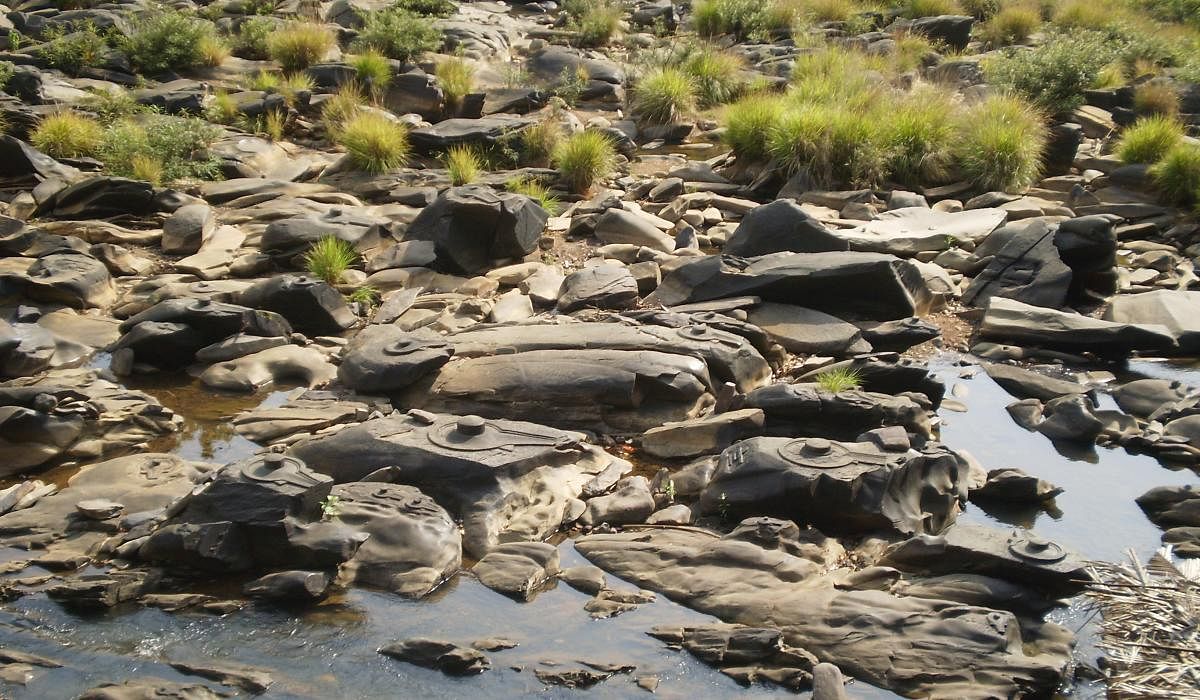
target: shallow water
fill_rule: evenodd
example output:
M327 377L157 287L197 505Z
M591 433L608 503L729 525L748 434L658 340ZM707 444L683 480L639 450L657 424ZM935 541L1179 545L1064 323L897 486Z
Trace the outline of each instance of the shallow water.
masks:
M627 697L644 693L633 684L633 677L652 674L663 681L655 695L667 698L790 695L786 690L762 686L746 689L683 652L672 651L645 633L655 625L704 623L716 620L662 599L610 620L592 620L583 608L589 597L561 584L543 592L532 602L518 604L463 574L423 601L411 601L386 593L357 589L310 610L294 611L254 606L224 617L126 606L93 616L78 616L36 594L0 605L0 646L41 654L67 664L63 669L41 670L29 687L0 686L0 697L27 698L70 697L101 682L148 676L195 682L171 669L165 662L206 660L236 662L274 671L276 683L263 697L447 698L473 696L506 697L528 696L563 697L580 692L542 685L532 671L551 661L570 668L583 661L637 665L634 673L616 675L586 692L592 697ZM956 355L935 357L931 366L949 385L964 384L966 413L942 410L942 438L950 446L970 451L987 469L1014 465L1067 489L1055 502L1061 513L985 511L971 503L962 518L1002 527L1030 527L1093 558L1119 559L1130 547L1143 558L1158 547L1160 531L1142 516L1133 499L1153 486L1196 482L1192 471L1167 469L1148 456L1131 455L1119 449L1060 450L1039 434L1027 432L1012 422L1003 407L1014 400L977 368L955 366ZM130 382L186 417L185 430L156 446L196 459L228 462L258 449L232 431L230 417L261 402L281 403L288 392L282 388L252 396L214 396L185 379L156 378ZM459 680L383 657L375 652L384 643L415 636L427 636L463 643L490 637L506 637L521 643L516 649L489 653L494 668L479 676ZM1090 616L1077 602L1051 618L1080 632L1079 658L1095 660ZM1200 372L1172 365L1137 363L1128 372L1200 382ZM563 567L586 563L568 540L560 546ZM856 697L896 697L886 692L855 683L851 690ZM1090 696L1098 687L1076 687L1072 695ZM234 594L238 581L227 581L219 593ZM0 551L0 562L15 554Z

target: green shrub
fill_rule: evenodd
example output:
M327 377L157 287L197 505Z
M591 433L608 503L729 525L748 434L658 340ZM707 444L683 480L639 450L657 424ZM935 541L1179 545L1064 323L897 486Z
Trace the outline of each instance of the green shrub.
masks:
M1116 145L1115 152L1123 162L1149 164L1157 162L1169 151L1180 143L1184 136L1183 126L1174 118L1163 116L1148 116L1140 119L1124 131Z
M382 294L376 287L369 285L365 285L357 288L346 297L348 302L353 303L360 303L370 308L377 306L380 302Z
M993 17L982 27L981 36L985 41L994 46L1005 46L1013 44L1024 43L1041 24L1041 18L1037 10L1029 7L1014 5L1003 9Z
M619 3L612 0L564 0L561 10L569 17L565 28L576 33L578 46L597 47L606 45L617 32L622 14L622 9Z
M169 9L155 9L132 22L133 31L122 39L122 47L134 65L150 75L168 71L181 70L201 65L205 58L203 48L215 39L215 28L212 23L181 11Z
M1082 29L1097 30L1107 28L1114 20L1112 8L1094 0L1066 0L1059 3L1052 17L1052 22L1057 26L1069 29Z
M742 40L766 34L773 30L789 29L793 13L779 12L779 7L773 3L760 0L700 0L693 5L693 24L697 32L704 37L713 37L728 33Z
M154 114L149 114L139 118L122 120L107 129L99 154L107 169L114 175L125 177L138 177L157 163L159 181L169 182L186 178L212 179L219 174L219 159L207 151L207 147L220 136L220 130L202 119Z
M331 285L338 284L343 274L358 261L359 256L350 243L329 234L315 242L303 258L306 271L312 276L324 281Z
M652 70L640 78L634 87L630 106L632 113L644 122L652 124L665 124L675 122L696 107L696 86L691 77L680 69L665 67Z
M959 4L964 12L979 21L986 21L1001 10L1001 5L1000 0L959 0Z
M355 43L356 51L363 52L373 49L390 58L408 62L423 53L436 50L441 44L441 33L427 18L396 7L369 13L366 17Z
M466 95L470 93L474 86L475 69L471 64L459 57L451 57L437 64L434 72L443 91L447 108L450 112L456 110Z
M1155 164L1149 169L1149 174L1166 201L1177 206L1194 206L1200 197L1200 147L1190 144L1179 144L1171 149Z
M816 383L824 390L833 393L837 393L857 389L861 386L862 380L861 372L855 369L847 367L838 367L821 372L815 376Z
M547 116L525 129L520 135L521 147L521 161L527 164L538 165L544 165L548 163L551 156L563 137L563 130L558 118L557 111L552 111Z
M381 173L400 166L408 159L409 145L406 128L384 115L374 112L362 112L347 119L336 131L336 139L339 144L346 148L350 161L355 167L368 172Z
M348 64L355 69L358 81L364 88L378 100L386 91L392 76L392 67L390 61L386 57L374 50L368 50L367 52L353 56L348 59Z
M614 145L609 137L597 131L587 130L566 137L560 142L552 155L552 163L558 170L563 180L573 192L584 194L588 192L595 182L611 174L616 165L616 153Z
M988 190L1014 191L1026 188L1036 181L1041 171L1043 157L1048 139L1048 131L1043 117L1030 105L1018 97L998 93L970 107L961 117L954 149L954 156L962 175L978 187Z
M744 64L741 58L734 54L720 50L712 46L702 46L688 55L681 64L682 70L690 76L696 88L701 106L707 107L730 102L738 97L744 89L744 83L741 76Z
M241 116L236 100L225 90L217 90L204 111L204 118L211 122L228 125L233 124L238 121Z
M545 185L531 178L518 178L506 182L506 189L510 192L527 196L535 200L544 209L552 215L556 214L560 205L559 199Z
M15 72L15 66L13 63L6 61L0 61L0 90L5 89Z
M456 186L468 184L477 180L484 168L483 160L472 146L461 145L451 147L444 153L443 160L452 184Z
M554 95L570 106L575 105L582 96L587 87L590 78L586 68L582 65L564 66L561 70L554 88Z
M447 17L456 13L458 7L450 0L397 0L392 6L420 15L430 17Z
M805 171L819 187L830 189L842 186L870 186L881 181L886 171L887 154L883 144L882 121L877 114L829 105L796 103L768 133L767 150L789 172Z
M1056 34L1043 45L1031 50L1010 50L1005 54L985 61L983 65L988 82L1000 88L1014 91L1030 99L1034 104L1052 114L1069 111L1083 103L1083 91L1094 85L1102 69L1116 57L1117 50L1101 36L1093 33L1076 33L1070 36Z
M904 7L904 15L911 18L960 14L961 10L954 0L907 0Z
M738 158L753 162L765 160L767 156L767 137L769 132L781 119L785 110L784 100L778 96L762 94L753 94L742 99L726 108L723 119L725 128L724 138Z
M321 60L336 44L335 37L328 27L319 24L297 22L276 31L269 36L267 44L270 57L279 63L285 71L300 71Z
M1133 98L1133 105L1135 112L1141 115L1163 115L1173 117L1177 116L1179 111L1179 100L1177 92L1169 83L1150 81L1140 84L1135 88Z
M1113 61L1101 69L1092 85L1093 88L1100 89L1120 87L1126 83L1125 72L1123 64L1119 61Z
M956 108L951 97L944 92L930 88L913 92L888 109L887 118L883 121L884 139L889 160L887 168L894 180L903 184L915 186L946 181L951 176L952 150L956 135L954 119Z
M155 186L161 186L164 181L164 165L160 159L152 155L138 154L131 157L128 176L136 180L145 181Z
M61 24L53 25L47 29L44 35L44 42L33 50L33 54L45 61L48 66L72 75L77 74L82 68L99 66L109 51L108 44L91 22L73 24L69 31Z
M81 107L94 115L103 124L111 124L124 118L153 111L151 107L138 103L128 90L121 88L113 89L98 89L82 102Z
M54 158L75 158L96 155L103 138L103 129L100 123L90 117L71 111L64 111L44 117L30 135L30 143L39 150Z
M279 29L279 23L272 18L264 17L250 17L240 24L233 42L232 52L236 55L247 60L265 60L270 58L269 47L269 42L271 35Z

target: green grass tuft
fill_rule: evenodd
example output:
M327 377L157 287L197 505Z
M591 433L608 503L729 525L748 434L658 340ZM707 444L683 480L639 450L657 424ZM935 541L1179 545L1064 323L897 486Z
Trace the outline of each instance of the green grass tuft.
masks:
M475 149L465 144L448 148L443 156L443 161L448 172L452 185L457 186L468 184L477 180L484 169L484 164L483 160Z
M451 57L437 64L434 72L442 89L448 111L453 112L460 106L465 96L471 92L474 87L475 68L464 59L457 57Z
M605 134L590 129L566 137L557 145L551 159L563 180L572 191L579 194L586 194L595 183L611 174L616 164L616 151L611 139Z
M954 119L957 108L951 95L933 88L915 91L901 99L888 111L888 118L883 123L884 138L889 160L888 169L892 178L899 183L914 186L948 181L952 173L952 149L957 136Z
M409 143L405 127L383 115L375 112L363 112L350 117L336 131L336 141L346 149L351 163L356 167L367 172L380 173L401 166L407 159L409 152Z
M1136 163L1152 164L1158 161L1169 151L1181 142L1184 136L1183 126L1174 118L1163 116L1152 116L1142 118L1126 129L1122 134L1116 145L1115 152L1122 161L1129 164Z
M301 71L318 62L336 45L336 40L332 32L324 25L307 22L297 22L277 30L268 37L267 46L270 57L281 65L284 71Z
M782 97L766 94L752 94L725 108L724 117L725 130L724 139L740 159L753 162L767 160L767 140L769 132L783 117L785 110L785 103Z
M691 77L697 93L700 106L705 107L728 103L734 100L743 92L745 85L742 75L744 61L738 56L705 44L689 54L683 61L681 67L684 72Z
M904 5L904 12L905 16L912 18L960 14L962 10L954 0L908 0Z
M1035 8L1018 5L1013 5L1004 8L983 25L980 32L981 38L992 46L1004 46L1025 43L1042 22L1041 15Z
M338 284L342 275L358 261L359 256L350 243L331 235L322 238L312 245L310 249L304 256L304 265L309 274L332 285Z
M205 56L205 49L215 38L215 24L182 11L170 9L155 9L132 22L133 31L121 39L119 44L134 65L146 74L156 74L171 70L182 70L203 64L210 56Z
M966 110L961 119L954 151L962 175L980 188L991 190L1014 191L1026 188L1036 181L1041 172L1042 162L1048 139L1048 132L1043 116L1022 99L1011 95L998 94L989 97Z
M71 111L63 111L44 117L30 135L30 143L37 149L54 158L74 158L91 156L97 153L102 142L104 133L101 124L90 117Z
M506 182L506 189L510 192L527 196L535 200L544 209L552 215L556 214L560 207L560 201L545 185L531 178L518 178Z
M399 7L393 7L369 13L366 17L354 45L356 51L363 52L372 49L390 58L406 62L411 61L425 52L437 50L442 42L442 34L433 24L430 19Z
M861 388L861 371L846 367L840 367L821 372L815 376L815 381L823 390L833 393L838 393L855 389Z
M374 96L377 100L382 98L391 80L392 74L392 67L389 59L374 49L370 49L363 53L352 56L348 60L348 64L355 69L357 79L365 91Z
M1200 147L1192 144L1179 144L1172 148L1156 163L1151 167L1149 173L1154 183L1166 201L1177 206L1195 206L1200 199Z
M651 124L666 124L673 123L695 108L697 89L692 77L680 69L665 67L653 69L642 76L634 87L630 111L642 121Z

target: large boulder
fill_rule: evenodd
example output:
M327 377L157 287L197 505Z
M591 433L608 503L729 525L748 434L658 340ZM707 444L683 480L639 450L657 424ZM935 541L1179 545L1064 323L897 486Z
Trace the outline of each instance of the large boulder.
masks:
M565 277L559 295L557 306L561 312L568 313L587 307L618 310L630 308L636 304L638 296L638 286L636 280L627 267L620 265L599 264L590 266L573 272Z
M879 427L898 426L919 437L930 437L932 430L929 417L921 406L909 397L854 390L834 393L823 389L816 383L784 384L780 383L760 388L748 393L743 403L747 407L760 409L765 413L765 434L788 436L830 436L840 439L852 440L860 434Z
M891 255L859 252L824 252L820 253L778 253L745 259L726 255L700 257L672 269L646 301L670 306L740 296L758 296L765 300L796 304L839 316L851 316L872 320L889 320L913 316L927 311L934 300L920 270L914 264Z
M433 125L410 130L409 139L414 150L423 154L439 153L452 146L465 145L481 148L496 146L505 138L524 129L534 122L529 118L498 114L475 119L465 118L454 118L441 121Z
M983 337L1006 342L1081 353L1092 353L1105 357L1125 357L1132 353L1174 353L1177 349L1174 337L1166 327L1157 325L1139 325L1119 323L1027 304L1012 299L993 297L988 303L979 331Z
M303 275L281 275L261 281L244 290L240 296L241 303L250 307L274 312L284 317L296 330L316 334L337 334L352 327L358 320L347 304L345 298L326 282Z
M799 306L767 302L751 309L747 317L750 322L766 331L770 338L792 353L841 356L868 352L872 349L870 343L864 341L859 328L828 314Z
M727 241L723 249L727 254L749 257L787 251L805 253L849 250L849 245L845 240L825 227L792 200L780 199L752 210L743 219Z
M955 212L946 212L923 207L904 207L883 212L856 228L838 231L837 235L848 242L851 250L887 253L908 257L924 252L944 250L964 242L971 245L982 240L1005 222L1008 213L1000 209L984 208Z
M70 248L60 248L45 253L32 262L23 273L9 272L0 272L0 285L10 284L22 290L24 296L33 301L55 304L61 304L74 308L96 308L108 306L116 297L116 289L109 271L104 263L87 253Z
M447 342L434 334L404 331L393 325L372 325L358 333L350 343L338 369L338 380L349 388L367 393L388 393L404 389L433 372L450 360L454 350Z
M1156 290L1138 294L1125 294L1114 296L1103 316L1105 320L1126 324L1160 326L1166 328L1179 345L1179 353L1187 355L1200 354L1200 292L1181 290Z
M333 236L350 244L356 251L364 251L378 246L382 239L390 235L386 227L387 220L365 214L351 209L333 208L320 214L286 218L273 221L265 228L260 243L260 250L274 259L285 261L305 252L315 243L324 237Z
M524 195L501 193L487 187L467 185L450 189L441 194L433 204L423 209L407 230L406 240L427 240L435 242L439 265L449 271L471 274L483 271L492 260L523 257L535 249L549 216L535 201Z
M148 182L108 176L95 176L75 183L55 192L40 202L34 213L35 217L77 220L100 219L115 216L140 216L159 211L161 207L153 187Z

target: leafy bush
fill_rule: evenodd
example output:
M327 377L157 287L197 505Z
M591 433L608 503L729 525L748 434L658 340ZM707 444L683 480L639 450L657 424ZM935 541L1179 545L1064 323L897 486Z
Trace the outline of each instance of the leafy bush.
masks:
M368 50L367 52L350 57L347 62L355 69L358 82L371 94L378 100L385 92L391 80L392 74L391 62L386 57L374 50Z
M556 214L560 205L559 199L543 184L531 178L519 178L511 180L506 183L506 189L510 192L527 196L535 200L544 209L552 215Z
M15 66L13 63L6 61L0 61L0 91L7 87L8 83L15 73Z
M1179 100L1177 92L1169 83L1151 81L1140 84L1135 88L1133 98L1133 106L1136 113L1143 115L1162 115L1174 117L1179 113Z
M821 372L815 376L816 383L824 390L833 393L857 389L861 386L861 372L855 369L847 367L840 367Z
M996 46L1004 46L1025 42L1041 23L1041 17L1037 10L1029 7L1015 5L1006 7L986 22L981 31L981 37L990 44Z
M401 166L407 159L409 152L409 143L406 129L400 124L377 112L362 112L347 119L335 132L337 142L347 149L351 164L364 171L379 173Z
M102 124L110 124L124 118L153 111L151 107L138 103L129 91L121 88L113 89L99 89L83 101L81 105L85 110L95 115Z
M451 111L455 110L461 103L463 99L473 89L475 68L462 58L452 57L437 64L434 72L443 91L447 108Z
M697 33L704 37L713 37L724 34L730 34L741 40L765 38L773 32L789 31L796 18L795 8L786 2L774 2L759 0L700 0L693 5L692 21Z
M298 22L278 30L271 34L267 41L268 51L271 58L279 63L285 71L300 71L321 60L334 46L336 42L333 34L325 25Z
M950 95L942 91L930 88L907 95L887 111L888 117L883 123L883 135L889 160L888 169L893 179L901 183L915 186L946 181L951 176L952 150L956 135L954 118L956 108Z
M999 94L991 96L966 110L961 118L954 150L954 156L962 175L980 188L991 190L1013 191L1028 187L1039 177L1048 138L1048 133L1044 119L1032 106L1016 96Z
M1116 145L1115 152L1124 163L1141 163L1148 164L1155 163L1181 142L1184 136L1183 126L1174 118L1163 116L1151 116L1140 119L1124 131Z
M154 114L149 114L136 120L128 119L118 122L107 129L99 154L107 169L114 175L125 177L145 176L147 169L159 170L158 180L168 182L186 178L212 179L219 174L219 159L207 151L207 147L220 136L220 130L202 119Z
M1172 148L1155 164L1150 169L1149 174L1166 201L1178 206L1194 206L1200 197L1200 147L1190 144L1181 144Z
M155 9L132 23L133 31L122 39L121 46L132 62L146 73L153 74L190 68L202 64L205 57L202 52L203 47L215 40L215 28L212 23L181 11L169 9Z
M662 124L673 123L696 106L696 87L691 77L679 69L665 67L652 70L640 78L634 87L632 100L630 105L632 113L645 123Z
M1116 57L1117 50L1100 35L1088 32L1070 35L1056 35L1041 46L1031 50L1010 50L1005 54L985 61L983 65L988 82L1002 89L1009 89L1027 97L1036 105L1052 114L1069 111L1083 103L1083 91L1095 84L1101 70Z
M87 116L71 111L64 111L44 117L30 135L30 143L39 150L54 158L75 158L95 155L103 139L103 129L99 122Z
M53 25L47 29L44 35L44 43L34 49L34 54L45 61L47 65L69 74L77 74L82 68L98 66L104 59L110 49L103 37L91 22L73 24L69 31L62 25Z
M907 0L904 9L905 16L913 18L946 15L955 15L960 13L960 9L954 0Z
M436 50L441 44L441 32L426 18L398 7L393 7L369 13L365 18L364 24L355 43L356 50L362 52L373 49L390 58L407 62L423 53Z
M609 137L597 131L586 130L567 137L561 141L555 149L551 161L559 171L562 178L572 191L581 194L588 192L596 181L608 176L615 169L616 153L614 145Z
M447 17L454 14L457 10L456 4L449 0L397 0L392 6L420 15L431 17Z
M749 161L758 161L765 160L767 155L767 137L770 130L777 124L784 114L785 106L783 99L777 96L761 94L752 94L727 107L724 116L725 133L724 139L739 158Z
M279 28L279 24L276 20L266 17L250 17L241 23L233 42L233 53L239 57L251 60L265 60L270 57L269 48L269 40L273 33Z
M330 235L322 238L313 244L303 259L306 271L311 275L332 285L337 285L343 274L358 261L359 256L350 243L335 236Z
M452 146L444 153L443 160L452 184L456 186L468 184L477 180L484 168L483 162L476 150L466 145Z
M735 99L743 91L744 85L741 75L744 65L742 59L734 54L706 45L691 52L682 62L681 67L692 79L698 94L700 104L706 107L727 103Z

